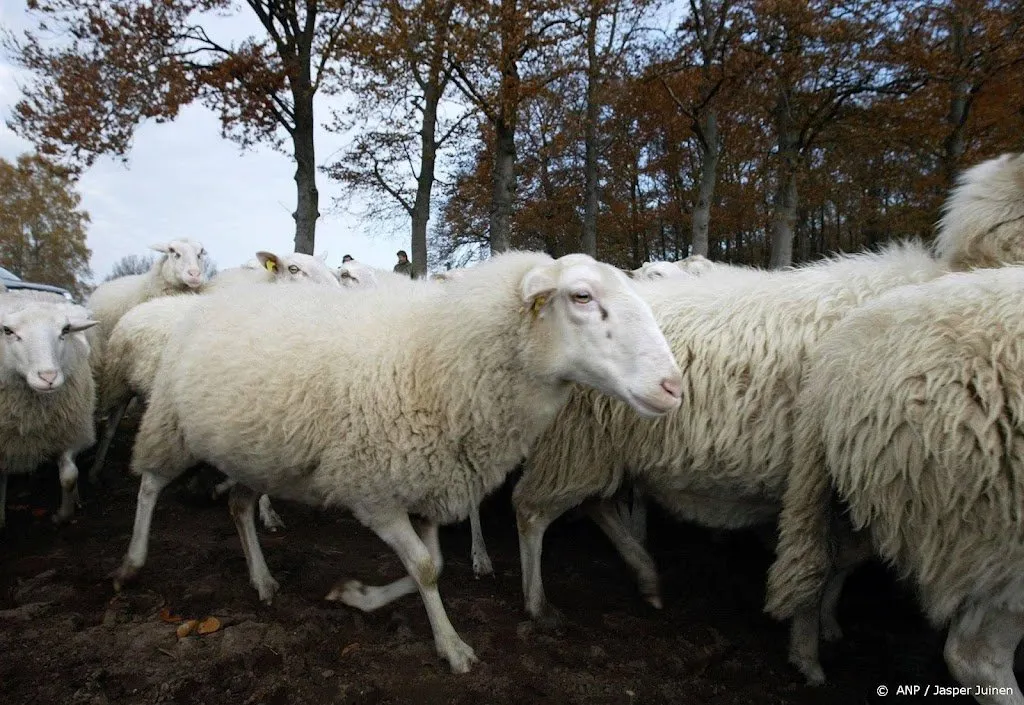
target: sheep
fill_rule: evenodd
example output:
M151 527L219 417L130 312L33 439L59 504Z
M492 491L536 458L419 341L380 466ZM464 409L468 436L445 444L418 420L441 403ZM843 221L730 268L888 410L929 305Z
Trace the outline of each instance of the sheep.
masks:
M170 294L200 290L206 280L203 264L206 253L201 243L187 238L154 245L149 248L163 254L146 273L121 277L100 284L89 297L86 306L99 323L98 330L103 341L107 339L119 319L131 308L150 299Z
M283 286L271 291L254 287L237 296L211 295L176 330L161 365L133 453L132 470L142 476L132 541L114 584L119 590L145 563L152 514L159 491L194 462L207 461L237 480L229 504L245 550L251 581L262 600L269 603L278 587L267 568L252 522L256 491L319 506L344 506L396 551L410 576L381 587L351 582L330 596L367 612L418 589L427 610L438 651L455 672L466 672L477 658L451 626L436 587L443 562L438 541L438 524L461 521L478 498L500 486L568 398L572 381L627 400L639 415L657 416L679 408L680 371L648 308L623 274L582 254L553 259L541 253L499 254L452 283L416 282L379 288L354 297L315 287ZM410 521L410 512L425 520L416 531ZM267 328L287 331L287 335L265 335Z
M688 276L693 276L673 262L663 261L644 262L639 268L631 270L630 274L632 278L641 281L653 280L661 278L668 278Z
M610 498L628 477L643 492L682 518L714 528L729 529L771 523L777 515L788 470L793 406L806 356L820 336L856 305L903 283L931 280L944 270L920 243L892 245L879 253L849 254L789 271L762 271L740 279L715 277L661 279L635 285L652 309L684 371L684 399L679 412L654 422L635 418L616 402L576 389L555 421L538 442L513 493L519 530L525 601L528 614L543 622L560 618L544 597L540 568L542 536L552 520L591 497ZM625 527L609 503L601 501L587 509L636 572L642 596L655 607L662 606L657 573L652 560Z
M323 263L326 255L314 256L298 253L292 253L281 255L265 251L259 251L255 259L240 267L221 271L207 284L207 289L212 291L224 287L245 284L307 280L311 283L338 286L338 281L331 270Z
M373 288L404 280L408 281L409 277L385 270L376 269L356 261L352 260L341 265L336 271L337 277L341 285L347 288Z
M828 637L839 634L838 625L825 625L819 630L817 605L822 604L821 615L837 602L844 576L872 554L862 538L854 535L847 521L832 510L828 481L823 464L809 464L809 457L825 457L821 439L827 431L814 416L802 416L796 429L793 466L779 523L780 537L776 560L769 573L766 611L781 619L791 618L790 660L813 685L825 681L818 657L819 631ZM964 170L944 208L933 250L948 269L967 270L1007 262L1020 262L1019 248L1024 236L1024 156L1007 154ZM826 555L825 544L833 546Z
M109 339L101 378L99 411L109 417L89 474L91 483L99 480L105 458L120 421L133 396L147 398L151 392L161 356L176 323L190 314L199 300L195 297L164 297L141 304L125 314L115 327ZM256 254L261 270L242 268L223 270L212 279L206 288L207 293L254 283L289 282L303 282L338 287L339 283L320 257L296 253L281 255L261 250ZM266 527L273 529L283 527L283 523L271 507L268 498L260 498L261 519ZM230 486L217 486L220 492L226 491Z
M56 524L70 520L78 503L76 454L94 442L93 417L95 405L95 385L89 362L90 348L83 332L97 324L83 307L70 303L55 295L39 292L17 292L0 295L0 451L0 529L5 525L6 487L8 474L32 472L42 461L57 457L62 494L61 506L53 518Z
M1024 485L1024 321L1019 308L1024 289L1024 267L1010 267L950 275L932 283L899 289L851 314L821 342L799 398L800 430L777 564L772 569L768 608L775 616L788 617L823 593L828 572L828 487L848 506L852 529L866 531L876 552L915 584L928 620L936 627L949 627L944 656L951 673L963 684L1010 688L1012 695L975 694L979 702L1004 705L1024 703L1012 670L1014 649L1024 635ZM806 520L796 534L786 522L802 509Z

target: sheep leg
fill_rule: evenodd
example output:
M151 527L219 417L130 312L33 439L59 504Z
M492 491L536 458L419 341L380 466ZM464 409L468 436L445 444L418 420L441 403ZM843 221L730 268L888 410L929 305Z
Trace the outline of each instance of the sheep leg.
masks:
M417 590L417 584L411 576L407 576L381 586L368 586L357 580L350 580L333 587L325 599L333 601L339 601L366 612L373 611ZM422 523L417 526L417 533L426 546L430 555L436 566L439 576L443 568L443 557L440 550L438 527L435 523Z
M121 566L114 574L114 589L119 592L123 585L135 577L146 561L152 517L160 493L172 479L146 471L141 479L132 536L127 553Z
M979 705L1024 705L1024 699L1012 669L1015 649L1024 635L1024 613L991 607L977 606L961 611L951 623L944 650L945 659L951 673L963 686L970 687Z
M89 472L89 483L95 484L100 480L104 462L110 446L125 412L133 397L129 397L116 405L108 417L104 426L104 430Z
M70 520L74 514L76 506L81 506L78 488L78 477L79 473L71 451L66 451L60 455L59 464L59 477L62 490L62 496L61 505L57 513L53 515L52 519L55 524L63 524Z
M7 483L8 477L6 473L0 471L0 531L6 526L6 499Z
M229 477L217 484L213 489L211 493L211 498L215 500L231 490L235 486L236 482L235 480Z
M825 676L819 660L819 638L820 622L822 615L821 605L817 603L810 607L799 610L794 613L790 623L789 662L803 674L808 684L814 686L825 684Z
M519 535L522 581L526 609L529 615L541 625L547 627L558 627L564 620L562 614L548 602L544 591L541 564L543 540L547 528L554 519L561 515L561 511L536 511L530 513L517 509L517 526Z
M646 543L647 533L647 502L645 497L641 490L634 485L632 492L632 500L630 516L630 529L633 536L642 547Z
M240 538L250 577L251 584L256 588L261 601L269 605L278 589L279 585L272 576L266 563L257 536L255 524L255 510L258 494L242 484L235 484L231 489L228 502L230 511Z
M266 529L273 532L285 527L284 522L272 507L269 495L264 494L259 497L258 505L261 522Z
M586 507L586 512L603 531L626 562L636 573L639 589L644 599L655 608L661 609L663 605L660 593L660 580L654 561L643 546L622 519L611 502L603 501L589 503Z
M482 576L493 575L493 567L486 546L482 531L479 509L479 504L474 504L470 510L469 517L471 529L471 537L472 541L471 554L474 575L478 578Z
M403 512L387 523L373 522L371 527L398 555L406 569L415 581L426 609L433 633L438 654L448 661L453 672L460 673L468 672L472 663L478 660L472 648L461 639L450 622L441 600L437 586L439 567L431 556L430 551L414 530L408 514Z

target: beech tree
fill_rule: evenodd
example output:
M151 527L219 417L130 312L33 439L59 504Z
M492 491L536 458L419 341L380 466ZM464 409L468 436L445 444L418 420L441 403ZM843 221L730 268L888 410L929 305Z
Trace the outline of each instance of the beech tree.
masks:
M82 298L88 289L90 251L86 245L86 230L90 216L80 208L80 198L68 173L48 163L36 155L23 154L14 164L0 158L0 264L27 280L61 286Z
M249 18L257 20L262 32L239 39L215 38L212 21L227 15L239 16L239 4L224 0L28 0L29 9L38 22L20 38L9 38L8 48L33 77L8 124L13 130L34 142L41 153L77 169L89 166L99 155L127 156L136 127L144 121L171 122L185 104L199 101L220 114L223 135L246 147L263 142L290 153L296 164L295 251L312 255L319 212L314 139L314 97L332 85L337 75L336 55L358 5L356 0L246 0L241 5Z

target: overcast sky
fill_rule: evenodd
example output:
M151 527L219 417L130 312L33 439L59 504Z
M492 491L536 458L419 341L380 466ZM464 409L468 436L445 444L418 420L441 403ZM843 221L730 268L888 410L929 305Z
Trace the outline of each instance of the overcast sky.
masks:
M101 280L121 256L147 253L149 244L186 236L201 241L220 268L240 265L260 250L288 252L294 251L294 223L291 216L295 203L294 162L290 157L263 146L242 152L236 144L221 137L217 115L197 104L184 109L175 121L163 124L147 123L137 130L128 165L109 158L99 160L78 182L83 207L91 216L87 243L92 252L91 265L95 281ZM359 217L360 204L354 201L344 212L334 212L333 199L344 194L341 186L318 173L321 215L316 230L316 254L328 251L328 264L336 267L347 252L366 264L391 269L398 249L410 250L407 222L370 224ZM20 96L19 84L27 81L5 55L0 54L0 122L5 123ZM21 32L29 22L24 0L0 0L0 26ZM318 166L328 162L345 144L344 138L326 132L319 124L316 139ZM12 161L19 155L32 147L0 123L0 157ZM327 100L318 97L318 124L329 120Z

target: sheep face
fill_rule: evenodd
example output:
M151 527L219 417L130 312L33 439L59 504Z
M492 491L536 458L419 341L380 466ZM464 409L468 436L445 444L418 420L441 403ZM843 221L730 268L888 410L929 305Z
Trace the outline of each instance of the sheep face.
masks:
M684 269L676 263L660 261L658 262L649 262L645 263L638 269L632 270L632 278L638 280L656 280L664 278L669 278L685 276L692 276L690 272Z
M366 288L376 286L376 278L372 269L368 266L355 261L351 261L345 263L338 268L337 273L338 280L343 287L348 288Z
M291 253L285 256L278 255L270 252L262 251L257 253L257 258L261 266L271 272L276 277L277 281L286 281L303 282L331 286L339 286L338 281L333 273L323 262L325 255L316 257L300 253Z
M613 267L600 263L585 255L568 255L548 264L535 267L521 281L522 298L534 320L533 324L541 328L540 339L552 374L563 380L577 382L623 400L643 416L654 417L679 407L682 382L680 370L650 308L635 291L625 274Z
M160 263L164 280L170 283L179 282L186 287L194 289L203 285L207 279L204 267L204 261L207 255L202 244L194 240L182 239L159 244L151 245L151 249L162 253L166 255Z
M85 342L76 334L97 324L82 307L57 303L51 304L37 303L19 310L0 312L0 383L23 379L33 391L50 394L60 388L65 380L64 370L70 365L75 354L72 342L76 337L81 344Z

